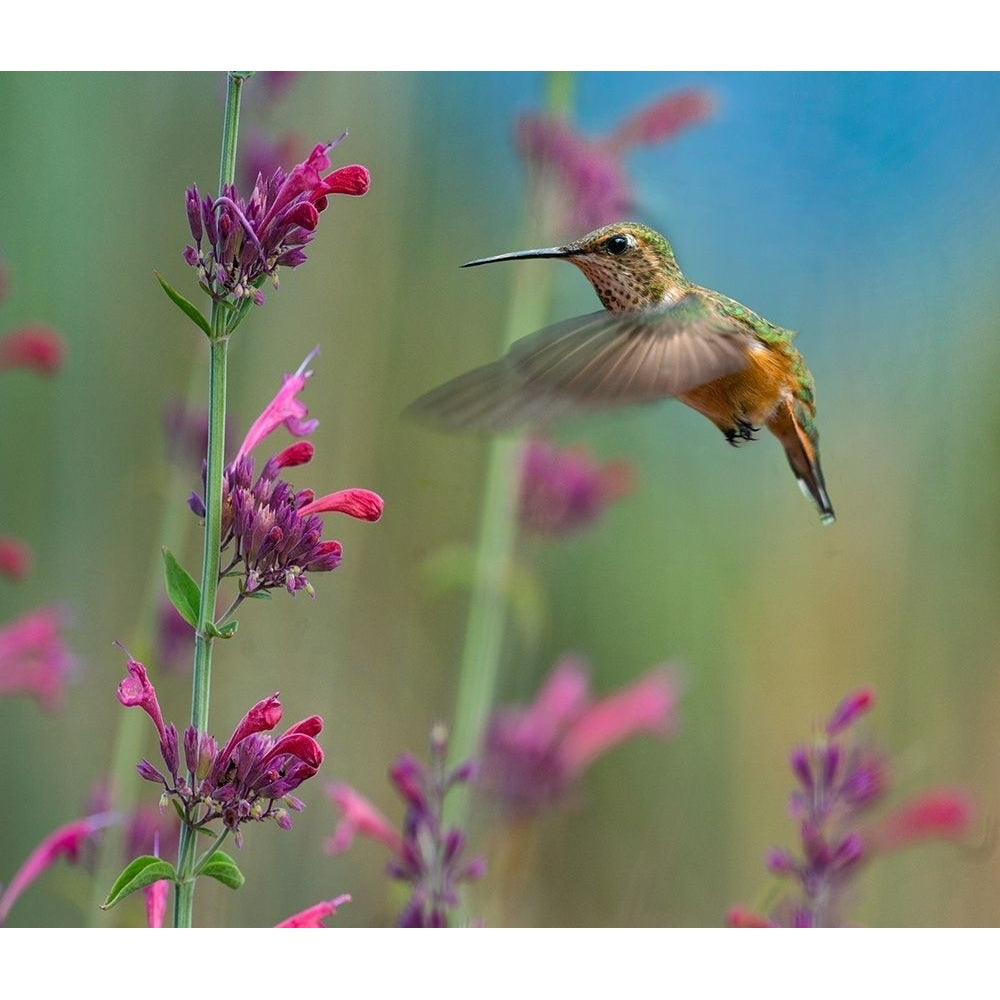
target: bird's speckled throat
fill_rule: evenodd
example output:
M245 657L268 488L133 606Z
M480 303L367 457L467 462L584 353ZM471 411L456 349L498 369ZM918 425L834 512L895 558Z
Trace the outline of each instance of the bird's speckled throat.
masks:
M605 308L612 312L632 311L675 301L691 286L679 270L669 242L653 230L635 223L605 226L566 247L567 259L579 268L591 283ZM615 251L621 246L620 237L627 239L627 249Z

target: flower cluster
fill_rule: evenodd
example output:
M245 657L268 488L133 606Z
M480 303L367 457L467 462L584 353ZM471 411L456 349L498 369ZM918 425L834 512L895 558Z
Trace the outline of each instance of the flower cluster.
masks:
M872 690L862 689L843 699L811 746L795 748L789 760L799 786L790 796L789 811L799 825L801 857L782 849L771 850L766 861L770 872L795 881L799 892L782 900L768 917L735 906L727 918L731 926L782 926L805 927L838 926L843 922L844 897L864 863L882 853L935 837L957 840L968 834L972 820L972 807L966 796L957 790L939 789L923 794L876 821L867 821L868 812L885 798L890 784L888 763L883 753L863 743L846 743L843 735L874 702Z
M313 372L305 370L314 353L308 356L295 374L285 376L281 389L250 428L236 456L224 471L221 551L225 555L219 576L238 576L240 598L283 586L291 595L302 589L314 593L306 573L330 571L341 563L342 547L337 540L323 540L321 513L339 512L367 521L379 520L384 504L380 496L366 489L350 488L315 498L312 489L296 490L278 475L283 469L308 463L313 458L314 446L308 441L297 441L267 461L256 478L251 450L281 425L298 438L312 433L319 421L306 419L307 409L297 397ZM192 494L188 502L193 512L202 518L206 512L201 496Z
M559 661L531 706L498 710L490 720L484 739L482 768L478 781L482 789L513 818L530 818L563 798L588 766L600 755L634 735L642 732L665 736L675 729L678 685L671 671L659 667L624 689L597 701L590 700L588 675L583 662L568 655Z
M653 144L670 138L689 125L702 121L711 113L713 102L705 91L695 89L668 95L628 117L605 138L593 139L583 136L562 119L550 116L524 116L519 123L516 136L517 149L528 163L553 173L567 202L570 216L566 221L567 229L587 231L632 215L634 197L623 160L626 152L636 146Z
M323 177L330 164L328 152L346 136L346 132L334 142L315 146L307 159L287 173L279 167L266 181L260 174L248 200L241 197L235 185L225 185L219 198L202 197L194 184L186 191L186 209L194 244L184 248L184 261L196 268L203 288L215 299L249 299L259 305L265 300L259 287L269 276L276 285L278 267L295 267L306 261L304 246L312 240L321 213L328 205L328 196L335 194L362 195L369 189L370 172L361 165L342 166Z
M519 506L519 523L526 533L545 536L561 536L584 528L596 521L607 507L627 494L632 486L632 469L625 461L612 461L602 464L596 462L582 449L561 449L540 440L532 440L525 445L522 455Z
M287 809L300 811L304 804L291 794L301 783L316 774L324 756L315 738L324 726L320 716L309 716L276 738L266 734L279 723L283 712L277 694L258 702L245 715L221 750L215 738L190 726L180 739L173 723L165 725L154 687L143 665L129 656L126 675L116 691L119 702L126 707L140 706L150 717L157 731L165 773L144 758L136 767L141 778L163 785L165 798L174 799L187 824L198 830L219 819L241 845L240 827L244 822L274 819L283 830L292 827Z
M456 827L445 828L442 815L445 795L454 786L468 782L473 774L472 764L468 762L448 771L445 765L447 742L443 727L436 727L431 737L431 764L427 769L409 754L401 755L390 770L391 781L408 806L401 836L379 810L351 787L343 784L332 784L327 791L343 815L326 848L331 854L338 854L346 850L358 833L379 841L389 848L393 856L388 865L389 876L412 885L411 897L396 923L406 927L442 927L448 925L449 911L459 905L458 886L463 882L478 879L486 871L483 858L463 859L466 835Z

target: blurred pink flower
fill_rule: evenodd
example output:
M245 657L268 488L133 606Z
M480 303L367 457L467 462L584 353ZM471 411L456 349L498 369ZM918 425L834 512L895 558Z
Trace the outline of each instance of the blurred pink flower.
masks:
M0 575L4 575L16 580L21 578L29 571L31 562L31 552L28 546L18 539L10 537L0 537Z
M533 815L562 798L596 758L640 732L666 737L675 729L678 683L672 672L661 666L618 692L594 702L589 699L587 674L583 662L568 655L558 662L533 704L523 708L508 708L497 711L489 722L484 740L480 785L514 815Z
M335 915L339 907L351 901L351 895L343 894L331 900L320 902L290 917L275 926L279 928L320 928L325 927L324 918Z
M569 214L566 224L570 229L586 231L626 218L634 209L634 196L624 163L625 154L633 147L661 142L671 138L686 127L706 119L714 109L711 96L702 89L693 89L668 95L632 114L602 140L583 136L564 120L551 116L525 115L518 124L516 139L518 151L531 165L554 172L567 201Z
M632 467L624 460L614 460L603 464L595 462L583 448L562 449L540 440L531 440L525 446L522 453L519 516L521 526L526 532L538 535L561 536L586 527L594 523L608 506L627 495L632 485Z
M330 838L326 841L325 850L334 855L342 853L350 847L356 835L360 834L385 844L395 855L402 852L402 838L382 813L367 799L350 786L342 783L332 783L327 786L327 791L334 804L341 810L341 818Z
M4 923L14 903L24 890L61 857L76 861L84 843L110 824L118 822L119 817L111 812L86 817L67 824L55 830L40 842L15 874L0 897L0 926Z
M0 694L25 693L35 697L44 709L53 710L58 706L64 682L74 666L74 659L59 632L66 626L66 614L60 609L53 607L42 607L0 627Z
M64 347L62 338L51 328L38 324L21 327L0 337L0 372L11 368L20 367L27 368L45 375L51 375L58 371L63 361Z

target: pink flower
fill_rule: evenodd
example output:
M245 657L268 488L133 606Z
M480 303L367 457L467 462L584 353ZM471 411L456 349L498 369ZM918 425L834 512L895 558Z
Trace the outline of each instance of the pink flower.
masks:
M332 835L326 842L324 850L333 855L342 853L350 847L356 835L362 835L385 844L394 854L401 854L403 845L402 839L383 814L367 799L350 786L340 783L332 783L326 787L330 798L341 811L341 818Z
M194 243L184 248L183 259L196 270L207 291L215 300L250 300L259 305L265 300L259 288L267 277L276 282L279 267L296 267L307 259L303 248L312 240L322 211L326 209L330 194L364 195L370 184L369 170L359 164L341 167L323 176L330 164L328 152L346 136L346 131L337 141L315 146L309 156L286 173L279 166L269 178L259 177L249 198L245 200L234 185L226 185L218 198L201 197L195 185L186 191L186 211Z
M17 539L8 537L0 537L0 573L16 580L21 578L29 571L31 562L31 552L26 544Z
M74 821L55 830L36 847L15 874L0 897L0 926L4 923L15 901L25 889L60 858L64 856L71 861L76 861L83 844L103 828L119 820L113 813L102 813Z
M318 352L318 346L308 355L295 373L284 376L281 388L250 427L232 465L252 451L261 441L283 425L294 437L303 437L312 433L318 425L319 420L305 420L309 410L297 397L313 373L305 368Z
M74 664L74 659L60 636L60 631L65 625L66 614L57 608L48 607L35 610L10 623L0 627L0 694L26 693L35 697L43 708L50 710L56 708L61 697L63 684Z
M294 375L286 375L280 390L251 426L236 457L224 471L220 579L227 576L238 577L239 603L248 595L284 586L291 595L304 588L311 596L315 595L307 573L332 571L341 562L342 548L339 540L322 540L324 525L319 513L339 512L368 521L378 520L383 511L383 499L372 491L356 488L337 491L316 499L312 489L295 490L288 481L278 477L281 470L309 463L315 450L309 441L297 441L266 461L259 475L255 475L252 449L282 425L296 437L310 434L319 422L305 419L309 410L297 397L312 373L305 368L317 352L311 352ZM201 518L205 515L204 500L194 492L187 501L192 511Z
M531 534L557 536L564 535L588 526L596 521L606 508L629 492L632 481L631 467L625 461L612 461L604 464L596 463L584 449L561 449L540 440L527 442L522 454L519 517L522 528Z
M666 737L676 725L677 680L669 670L660 667L618 692L598 701L589 700L587 675L582 661L567 655L557 664L533 704L523 708L507 708L496 712L488 725L484 741L481 785L514 814L532 815L561 798L597 757L640 732Z
M24 367L46 375L52 375L61 367L64 353L64 345L60 335L50 328L39 324L33 324L17 329L0 338L0 371L16 367Z
M624 155L633 147L661 142L671 138L684 128L707 118L714 106L710 95L702 90L694 89L669 95L640 110L625 120L605 139L589 139L560 118L541 116L524 116L519 124L516 137L518 150L529 163L552 172L561 185L569 210L568 228L587 231L617 221L631 213L634 206L634 197L624 164Z
M874 854L898 850L929 839L962 840L970 834L974 818L974 807L966 793L958 789L937 789L919 795L895 809L868 828L861 836L867 852Z
M329 901L320 902L290 917L275 926L279 928L321 928L326 926L323 922L325 917L335 915L339 907L351 901L351 895L343 894Z

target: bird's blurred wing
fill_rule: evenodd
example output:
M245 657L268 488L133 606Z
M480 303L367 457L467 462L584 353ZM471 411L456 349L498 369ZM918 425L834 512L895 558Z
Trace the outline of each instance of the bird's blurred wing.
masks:
M558 323L517 341L503 359L462 375L416 400L409 412L445 428L496 431L524 424L549 423L569 413L658 399L680 393L746 367L747 332L733 321L711 311L702 302L687 295L672 306L625 313L598 312Z

